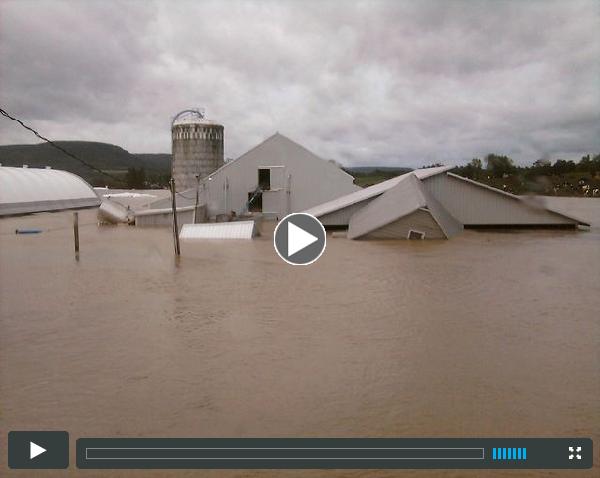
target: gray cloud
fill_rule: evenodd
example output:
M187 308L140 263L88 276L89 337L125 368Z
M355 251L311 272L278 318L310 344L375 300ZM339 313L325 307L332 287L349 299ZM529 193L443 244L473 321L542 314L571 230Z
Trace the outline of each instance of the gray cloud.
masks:
M348 165L384 164L417 166L437 161L452 165L489 152L505 153L524 163L543 156L576 158L586 152L600 152L600 4L596 1L546 2L531 1L321 2L267 1L221 2L177 1L3 1L0 5L0 104L52 138L104 141L118 144L133 152L168 152L170 148L169 120L180 108L203 106L210 117L226 125L226 156L235 157L276 131L289 135L319 154ZM0 122L0 143L34 142L34 138L7 120Z

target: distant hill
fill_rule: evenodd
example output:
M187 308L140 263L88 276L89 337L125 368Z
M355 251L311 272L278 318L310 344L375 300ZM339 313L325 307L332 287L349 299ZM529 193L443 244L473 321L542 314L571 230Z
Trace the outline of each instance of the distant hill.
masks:
M144 168L147 178L152 182L162 182L158 180L170 174L171 154L133 154L118 146L106 143L79 141L56 141L55 143L90 164L117 177L125 178L128 168ZM43 167L50 166L54 169L59 169L69 171L79 175L95 186L118 186L114 180L91 169L61 152L47 143L32 145L14 145L0 146L0 163L5 166L13 166L20 167L25 164L31 167Z
M163 187L167 185L170 176L171 154L139 154L131 153L116 145L98 142L76 141L55 141L55 143L90 164L122 180L122 182L116 181L89 168L46 143L31 145L12 145L0 146L0 165L20 167L25 164L30 167L41 168L48 166L57 169L69 171L82 177L94 186L123 187L127 180L126 176L128 168L144 169L146 182L148 187ZM360 167L344 168L347 172L356 178L356 183L362 186L367 186L407 172L412 168L379 166L366 166Z

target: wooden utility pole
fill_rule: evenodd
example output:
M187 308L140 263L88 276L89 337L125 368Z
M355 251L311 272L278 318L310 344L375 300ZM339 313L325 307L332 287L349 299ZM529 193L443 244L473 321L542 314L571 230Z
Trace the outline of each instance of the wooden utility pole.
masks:
M79 255L79 229L78 212L74 212L73 215L73 223L74 241L74 245L76 257L80 256Z
M174 178L170 178L170 183L172 203L173 225L174 245L176 257L180 255L180 250L179 235L177 219L176 206L176 188Z
M197 225L197 216L199 204L199 192L200 180L200 176L198 173L196 176L197 186L196 184L196 189L195 206L193 216L193 223Z

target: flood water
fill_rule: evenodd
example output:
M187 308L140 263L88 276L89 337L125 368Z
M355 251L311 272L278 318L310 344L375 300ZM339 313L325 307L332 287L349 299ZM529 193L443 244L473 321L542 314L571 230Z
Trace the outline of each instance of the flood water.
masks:
M600 199L555 200L554 205L595 222L590 231L469 231L449 241L353 241L329 236L326 253L310 267L293 267L280 260L272 248L272 225L266 224L263 237L250 241L183 243L180 262L174 261L170 230L95 226L95 211L80 212L81 256L74 260L70 212L0 220L0 427L5 438L8 430L51 429L71 432L71 469L59 472L14 471L12 476L76 476L74 439L85 436L298 437L550 437L583 436L595 440L595 469L577 472L578 477L598 476L600 436ZM373 470L253 471L85 471L85 477L104 476L270 476L381 477L404 476L563 476L561 471L377 471ZM14 235L16 227L41 227L44 233L30 236ZM0 468L7 469L6 452L0 452Z

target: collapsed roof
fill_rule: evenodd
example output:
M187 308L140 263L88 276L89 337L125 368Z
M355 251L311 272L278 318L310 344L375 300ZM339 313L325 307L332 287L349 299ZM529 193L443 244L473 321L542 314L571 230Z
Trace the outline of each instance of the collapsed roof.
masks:
M352 216L349 223L348 238L353 239L365 237L377 238L398 237L408 237L411 231L416 232L427 238L449 238L461 232L464 227L427 192L415 174L401 175L397 184L372 201Z

